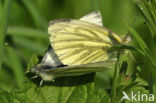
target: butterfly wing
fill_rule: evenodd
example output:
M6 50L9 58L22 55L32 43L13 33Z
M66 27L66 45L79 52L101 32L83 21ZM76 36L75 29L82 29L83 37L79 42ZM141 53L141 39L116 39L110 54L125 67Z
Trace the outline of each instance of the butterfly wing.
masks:
M116 63L116 59L113 59L103 62L90 63L86 64L77 65L73 66L69 66L59 67L55 69L49 69L45 70L45 73L49 75L53 75L54 78L58 77L67 76L75 76L82 75L88 73L94 72L98 72L106 70L109 70L113 68L115 63Z
M66 19L54 20L50 22L50 27L49 25L48 31L51 36L50 37L51 47L47 51L40 64L32 68L31 72L35 72L41 76L43 80L50 81L48 80L53 80L53 77L72 76L80 75L92 72L96 72L105 70L112 69L115 63L110 57L109 53L107 52L107 48L111 47L114 43L122 43L122 41L119 36L115 33L104 27L102 27L102 18L100 13L98 12L93 12L83 17L78 20L70 19Z
M50 22L50 27L49 25L48 31L51 36L50 37L51 46L53 47L54 51L57 55L59 59L63 64L71 66L76 65L91 63L94 63L108 60L109 59L109 55L106 50L106 49L110 47L115 43L122 43L122 41L120 37L115 33L104 27L100 26L101 24L102 26L102 21L101 14L98 12L93 12L83 17L79 20L70 19L66 19L54 20Z
M48 67L53 67L54 68L59 67L63 65L59 59L58 57L53 50L53 49L50 45L44 56L41 62L41 64L43 64L47 66Z
M56 53L63 64L68 65L77 65L82 64L91 63L99 61L103 61L107 59L108 59L108 57L106 51L103 51L103 48L111 47L111 41L108 36L108 32L101 29L96 26L93 26L93 24L77 20L67 19L62 19L64 20L60 20L51 22L51 25L48 30L51 35L50 40L51 44L54 49L55 53ZM99 29L107 33L103 34L102 32L95 30L98 29Z
M96 11L92 12L84 16L79 19L80 20L88 22L99 25L99 26L103 26L102 21L102 17L99 11Z
M54 49L55 52L58 56L60 60L63 64L71 66L74 65L78 65L82 64L93 63L108 60L109 56L107 53L106 49L109 47L111 47L113 42L109 36L110 35L110 31L104 28L97 25L95 25L91 23L83 21L70 19L64 19L62 20L52 21L48 29L49 34L51 35L50 40L51 44Z

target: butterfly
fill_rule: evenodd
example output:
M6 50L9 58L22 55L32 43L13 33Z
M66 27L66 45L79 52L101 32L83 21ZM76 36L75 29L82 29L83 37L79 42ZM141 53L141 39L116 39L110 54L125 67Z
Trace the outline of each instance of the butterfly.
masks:
M43 80L40 82L40 86L41 85L43 81L54 81L54 79L58 77L69 76L75 76L82 75L87 73L96 72L112 69L113 67L116 62L116 52L108 52L107 50L114 45L119 44L123 44L126 42L114 32L105 27L103 27L102 21L102 17L99 11L94 11L84 16L78 20L74 19L64 19L52 20L49 24L48 32L50 35L50 41L51 45L48 49L40 63L30 69L29 71L36 74L37 75L33 78L40 76Z

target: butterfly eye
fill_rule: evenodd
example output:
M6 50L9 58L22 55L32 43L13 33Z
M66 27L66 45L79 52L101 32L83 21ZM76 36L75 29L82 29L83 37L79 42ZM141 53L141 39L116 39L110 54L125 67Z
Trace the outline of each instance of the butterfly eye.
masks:
M33 68L32 66L28 72L35 73L36 69L36 66L33 66Z
M125 38L124 44L127 45L131 42L132 37L130 35L126 35Z

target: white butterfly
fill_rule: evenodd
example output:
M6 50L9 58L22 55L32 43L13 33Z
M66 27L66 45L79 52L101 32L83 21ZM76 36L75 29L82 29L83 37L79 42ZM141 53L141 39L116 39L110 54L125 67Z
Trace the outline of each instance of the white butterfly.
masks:
M106 50L116 44L123 44L123 40L115 33L104 27L103 28L102 21L102 17L100 13L101 12L95 11L83 17L78 20L72 19L63 19L55 20L51 21L48 30L50 37L51 46L47 51L42 60L39 64L35 66L30 69L30 72L35 73L37 73L35 77L40 76L42 79L40 86L42 83L42 81L53 81L55 77L71 76L75 76L93 72L95 72L112 69L115 63L116 59L116 53L114 52L109 52Z

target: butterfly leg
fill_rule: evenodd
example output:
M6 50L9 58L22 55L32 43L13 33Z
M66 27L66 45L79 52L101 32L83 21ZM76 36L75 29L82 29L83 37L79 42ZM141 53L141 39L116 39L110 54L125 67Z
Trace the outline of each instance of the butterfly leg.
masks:
M37 75L32 77L29 79L34 79L38 77Z
M53 82L56 80L52 79L52 83Z
M41 80L40 85L41 86L43 82L43 80Z

